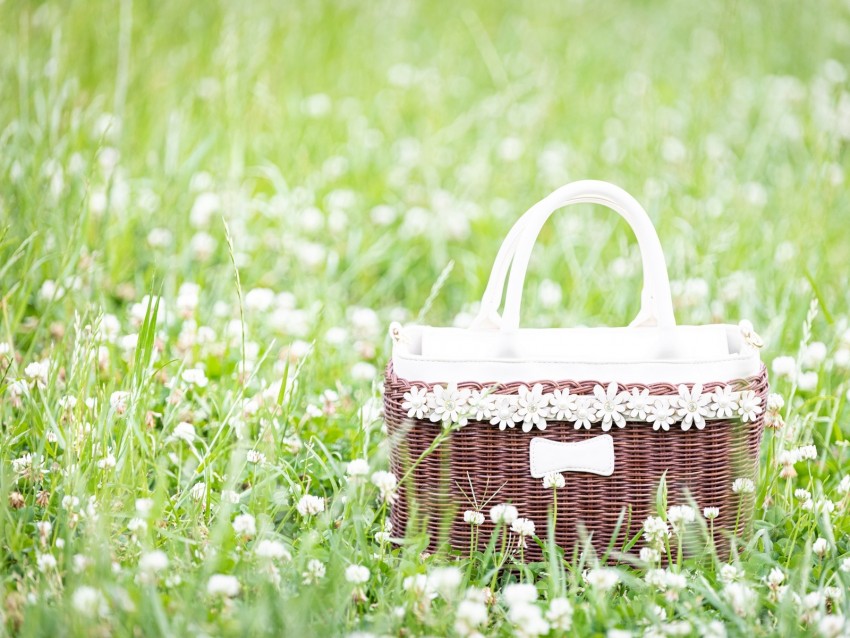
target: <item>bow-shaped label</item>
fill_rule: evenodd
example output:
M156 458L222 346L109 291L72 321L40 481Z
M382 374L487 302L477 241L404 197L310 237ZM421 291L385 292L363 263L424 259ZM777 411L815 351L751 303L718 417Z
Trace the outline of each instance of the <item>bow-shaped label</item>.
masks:
M595 437L575 442L560 442L542 437L531 438L530 447L530 468L532 477L541 478L550 472L583 472L606 476L613 475L615 461L613 439L610 434L603 434Z

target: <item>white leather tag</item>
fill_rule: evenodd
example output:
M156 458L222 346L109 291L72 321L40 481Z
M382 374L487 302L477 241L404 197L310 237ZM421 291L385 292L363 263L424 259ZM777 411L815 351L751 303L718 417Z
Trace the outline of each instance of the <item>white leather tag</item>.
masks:
M530 468L532 477L541 478L551 472L580 472L591 473L604 476L609 476L613 474L615 461L613 439L610 434L605 434L577 442L560 442L540 437L533 437L530 443Z

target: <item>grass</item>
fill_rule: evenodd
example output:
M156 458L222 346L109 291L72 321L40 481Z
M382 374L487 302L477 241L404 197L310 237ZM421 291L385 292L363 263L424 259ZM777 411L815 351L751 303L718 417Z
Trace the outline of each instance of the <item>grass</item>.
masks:
M830 0L800 10L797 3L466 3L280 3L6 2L0 4L0 454L3 632L15 635L374 635L535 635L538 616L566 603L579 634L843 635L849 582L848 425L848 146L847 6ZM622 566L613 573L596 571L592 554L526 566L496 550L465 560L420 555L426 542L415 536L399 547L382 537L387 508L371 481L346 479L348 461L367 458L371 472L387 469L379 414L379 375L389 353L388 324L418 317L436 326L465 321L480 296L499 242L521 211L564 182L587 177L616 181L646 205L665 247L680 324L751 319L765 339L764 360L795 356L786 375L777 363L771 389L785 399L785 428L765 434L754 532L725 568L706 555L676 560L666 574ZM582 207L554 216L532 258L523 321L526 326L624 325L637 311L640 259L626 225L607 211ZM536 583L540 603L517 605L524 591L502 589L518 579ZM305 517L295 508L305 493L322 497L325 511ZM815 444L815 458L784 466L781 453ZM349 582L351 564L369 568L365 583ZM436 598L419 591L415 575L427 574Z

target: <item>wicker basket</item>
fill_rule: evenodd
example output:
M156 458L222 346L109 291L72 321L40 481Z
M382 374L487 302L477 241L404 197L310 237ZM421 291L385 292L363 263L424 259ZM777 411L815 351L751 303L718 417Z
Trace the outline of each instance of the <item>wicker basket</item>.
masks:
M393 356L386 370L384 407L391 448L391 469L401 480L391 516L395 532L427 530L432 550L445 543L462 553L486 547L495 529L487 513L494 504L510 503L535 526L537 537L547 539L550 521L555 520L554 540L569 554L587 539L599 554L627 549L649 515L657 514L656 496L662 477L666 478L668 503L720 509L713 523L715 545L722 554L728 547L721 537L731 532L740 535L751 522L768 384L759 353L761 341L747 322L737 325L678 326L675 321L665 260L654 226L638 203L621 189L606 183L587 181L566 185L530 209L511 229L497 256L478 314L470 329L393 325ZM551 212L564 205L598 202L619 212L635 230L643 259L644 279L640 314L628 328L519 330L519 309L524 278L534 240ZM526 558L541 559L540 546L527 541ZM563 488L544 487L544 476L550 485L565 480ZM503 310L497 313L508 279ZM732 489L738 479L749 489Z
M715 545L722 554L729 548L722 537L736 527L739 535L750 525L754 494L733 494L732 485L737 478L756 480L764 422L764 415L746 424L737 419L709 421L704 429L656 431L644 423L631 423L613 434L616 465L611 477L578 472L569 476L567 488L557 491L556 543L569 555L585 535L600 555L610 547L620 551L641 529L645 517L656 514L656 495L662 476L666 476L669 503L686 503L690 497L701 507L719 507L719 515L714 522ZM432 552L444 542L461 553L470 551L474 532L479 550L486 548L495 527L480 504L513 503L522 515L535 522L540 538L546 538L546 525L553 510L555 490L541 488L541 480L530 475L528 434L517 428L501 431L488 422L471 422L453 433L431 453L425 454L443 429L426 419L410 419L402 408L403 395L410 390L411 382L395 375L390 362L386 371L384 403L385 417L391 442L391 470L400 478L413 468L399 489L398 499L390 512L395 530L427 530ZM575 430L572 422L549 422L544 437L560 442L578 442L598 435L597 430ZM761 373L740 382L738 387L755 391L764 404L767 392L767 374L763 366ZM596 382L542 382L547 391L569 388L576 393L590 393ZM626 387L674 395L677 389L669 384L632 384ZM463 520L464 511L480 509L486 518L481 528L475 528ZM526 556L534 561L542 558L538 545L529 544ZM520 384L497 384L497 393L514 393ZM459 386L479 390L494 384L465 383ZM706 384L707 391L723 384ZM415 384L432 388L433 384Z

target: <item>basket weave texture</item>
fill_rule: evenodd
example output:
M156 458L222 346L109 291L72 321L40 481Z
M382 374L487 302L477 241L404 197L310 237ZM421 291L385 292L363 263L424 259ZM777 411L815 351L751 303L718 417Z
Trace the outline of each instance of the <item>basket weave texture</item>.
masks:
M543 488L541 480L530 476L529 437L541 436L557 442L578 442L603 433L597 423L589 430L576 430L571 422L549 421L545 431L524 432L518 427L502 431L488 422L473 421L453 432L436 449L425 455L441 431L441 425L425 419L411 419L402 407L403 395L414 384L431 390L435 384L402 379L394 374L391 361L386 370L384 408L391 449L391 468L398 478L411 474L402 481L391 514L394 532L427 530L432 552L444 542L462 554L468 554L474 532L479 550L484 550L495 529L487 514L494 504L511 503L536 525L536 535L545 540L555 490ZM688 494L700 508L717 507L720 511L714 522L715 547L724 555L729 547L723 536L734 530L739 535L749 526L754 506L754 494L734 494L731 486L738 477L756 480L764 421L764 412L753 422L744 423L737 419L707 421L705 428L682 431L677 423L667 431L654 431L649 423L628 422L624 429L612 428L616 468L610 477L578 472L565 472L566 486L557 491L556 543L569 555L588 536L597 553L623 548L641 529L645 517L656 514L656 497L660 480L666 472L669 505L689 503ZM757 392L765 407L768 385L765 366L758 375L737 381L721 381L703 384L705 393L724 385ZM591 394L594 386L608 384L595 381L539 381L547 392L569 388L571 394ZM622 389L649 389L651 395L677 394L677 384L621 384ZM514 394L523 383L500 384L468 382L457 387L479 390L496 386L496 394ZM485 515L485 523L477 529L462 520L464 511L478 509ZM525 559L541 560L541 552L536 543L529 541ZM635 555L643 544L637 543L632 551Z

